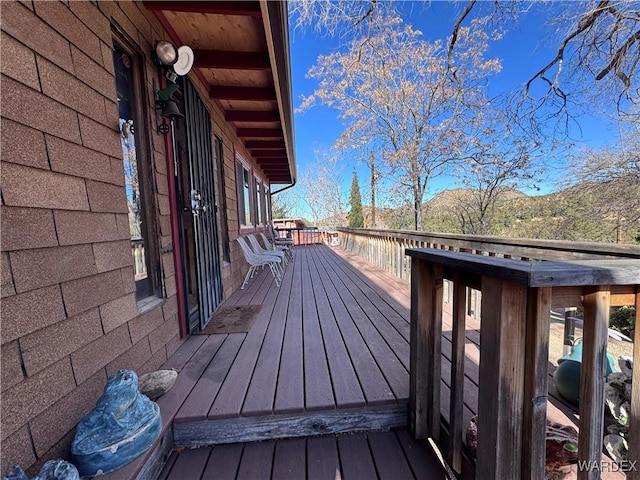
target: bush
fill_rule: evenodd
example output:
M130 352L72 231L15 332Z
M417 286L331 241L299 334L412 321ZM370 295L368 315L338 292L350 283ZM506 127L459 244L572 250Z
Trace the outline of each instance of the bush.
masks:
M625 335L630 336L635 327L636 311L635 307L631 306L624 306L622 307L612 308L610 319L610 328L619 331Z

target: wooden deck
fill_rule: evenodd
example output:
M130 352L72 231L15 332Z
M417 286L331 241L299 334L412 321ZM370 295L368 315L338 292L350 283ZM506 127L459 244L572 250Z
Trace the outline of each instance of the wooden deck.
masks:
M294 247L295 261L288 266L280 289L266 270L250 281L245 290L236 291L223 305L263 305L257 320L248 333L191 336L163 366L180 371L176 385L159 400L166 432L158 458L172 446L174 450L160 478L211 478L212 468L217 478L253 478L253 463L261 465L262 478L326 478L315 474L317 462L330 465L335 478L442 478L444 470L425 443L411 442L406 431L409 387L409 285L403 280L381 270L341 248L314 245ZM480 326L478 321L467 316L465 333L464 428L478 409L478 393ZM451 361L451 318L445 301L442 342L441 416L448 420ZM548 419L578 426L576 411L556 398L553 381L549 378ZM415 453L419 453L436 475L421 476ZM351 460L374 476L353 474ZM395 474L387 476L386 464L393 465ZM378 446L385 444L390 456L383 461L385 449ZM280 475L287 468L300 474ZM343 455L350 447L361 453ZM156 478L157 473L142 478Z
M288 266L282 286L278 289L266 271L252 280L247 287L231 296L223 305L262 304L258 319L249 332L224 335L194 336L188 340L192 346L199 343L192 359L185 366L197 380L189 391L174 420L174 443L179 446L227 443L405 426L409 373L409 328L407 307L386 293L380 286L396 282L390 275L372 270L355 257L341 250L339 255L327 246L296 246L294 262Z
M433 453L422 444L412 439L406 430L396 431L303 438L240 444L222 445L173 452L157 480L234 480L297 480L301 479L318 480L379 480L445 480L445 475Z

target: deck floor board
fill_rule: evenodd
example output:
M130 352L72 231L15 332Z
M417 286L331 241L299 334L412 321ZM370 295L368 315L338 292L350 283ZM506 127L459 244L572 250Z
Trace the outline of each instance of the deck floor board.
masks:
M428 449L425 443L413 440L405 430L371 433L289 439L257 443L244 443L206 447L174 453L170 463L164 472L166 480L182 479L197 480L228 480L235 479L258 480L334 480L340 478L350 480L442 480L446 478L442 467L435 456Z

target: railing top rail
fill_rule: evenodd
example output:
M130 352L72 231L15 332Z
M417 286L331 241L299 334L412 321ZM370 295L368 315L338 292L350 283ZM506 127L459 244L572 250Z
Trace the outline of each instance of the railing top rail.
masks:
M361 228L339 227L340 232L387 238L397 238L406 240L429 241L433 239L443 241L448 241L469 243L479 250L491 250L491 246L511 247L521 249L534 249L602 256L602 255L640 259L640 246L629 244L620 244L589 242L579 242L556 240L499 237L442 233L423 232L408 230L374 229Z
M452 252L422 248L420 249L406 249L405 254L413 258L428 260L432 262L478 275L486 275L504 279L534 287L584 286L591 285L621 285L640 284L640 260L628 259L615 259L570 261L524 262L516 260L481 256L468 253Z

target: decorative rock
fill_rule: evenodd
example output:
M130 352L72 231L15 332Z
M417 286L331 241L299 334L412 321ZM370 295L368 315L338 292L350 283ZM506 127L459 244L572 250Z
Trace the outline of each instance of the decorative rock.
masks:
M80 480L80 476L75 466L64 460L48 460L42 467L37 476L31 480ZM30 480L20 465L14 465L9 472L2 477L2 480Z
M139 380L139 388L140 392L148 397L152 400L155 400L170 390L176 381L178 374L175 370L160 370L142 375Z
M71 455L80 475L91 477L111 472L129 463L150 447L160 434L162 425L159 406L138 392L138 378L135 372L130 370L121 370L115 375L109 378L103 394L94 409L78 424L76 435L71 447Z

